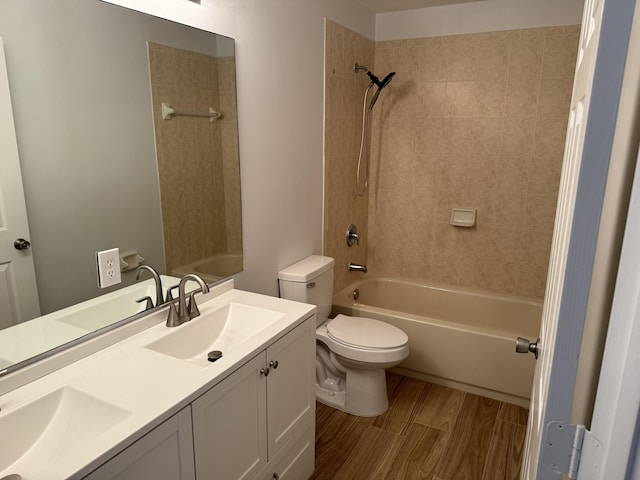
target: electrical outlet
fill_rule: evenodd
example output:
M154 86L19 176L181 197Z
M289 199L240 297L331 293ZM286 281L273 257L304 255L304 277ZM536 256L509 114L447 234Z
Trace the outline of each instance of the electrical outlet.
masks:
M119 251L118 247L113 249L97 252L96 253L98 285L101 288L105 288L117 284L121 282L120 262Z

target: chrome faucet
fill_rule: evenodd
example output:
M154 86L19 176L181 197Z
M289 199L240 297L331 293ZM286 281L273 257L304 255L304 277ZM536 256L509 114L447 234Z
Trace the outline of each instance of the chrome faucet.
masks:
M366 265L357 264L353 263L349 263L348 267L349 271L356 271L364 273L368 272L367 271L367 269Z
M136 272L136 280L139 280L141 275L143 271L148 271L153 278L155 283L156 295L155 306L161 306L164 302L162 282L160 276L156 270L152 267L144 264L137 267Z
M167 327L176 327L196 317L200 314L194 297L195 291L189 292L189 303L187 304L185 288L188 281L193 280L199 283L202 293L208 293L210 290L206 282L199 276L195 274L188 274L181 279L178 288L178 307L177 311L174 303L170 303L169 312L166 324Z

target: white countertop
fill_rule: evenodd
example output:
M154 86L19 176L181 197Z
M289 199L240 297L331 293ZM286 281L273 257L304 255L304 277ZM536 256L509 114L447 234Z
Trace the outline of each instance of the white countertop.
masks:
M20 474L24 480L62 478L81 478L89 473L197 398L267 346L302 322L315 312L314 306L233 289L218 289L200 299L198 303L202 315L233 302L281 312L283 316L243 344L214 363L202 366L165 355L144 347L184 326L169 328L165 326L167 308L152 314L145 321L153 321L153 326L113 345L10 392L0 397L0 416L22 405L59 388L67 386L111 403L131 413L127 417L91 440L78 445L69 445L64 448L51 448L52 454L48 461L29 462L28 453L6 470L0 472L0 478L10 473ZM10 441L10 432L2 432L3 441Z

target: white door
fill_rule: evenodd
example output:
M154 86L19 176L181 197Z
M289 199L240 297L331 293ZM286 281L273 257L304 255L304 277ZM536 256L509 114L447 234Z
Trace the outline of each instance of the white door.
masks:
M621 82L622 71L611 68L608 72L605 67L613 58L623 65L629 33L625 26L613 27L611 19L624 10L628 16L633 14L633 0L606 2L607 16L603 16L606 0L586 0L571 105L558 203L541 330L540 355L535 374L522 474L522 479L557 479L561 476L550 468L540 454L547 426L552 421L568 422L573 398L575 381L594 258L610 153L610 146L602 148L613 135L618 102L615 92L616 82Z
M13 325L40 315L40 311L33 260L30 248L19 250L14 247L14 242L18 239L30 240L22 182L7 73L2 39L0 37L0 329Z

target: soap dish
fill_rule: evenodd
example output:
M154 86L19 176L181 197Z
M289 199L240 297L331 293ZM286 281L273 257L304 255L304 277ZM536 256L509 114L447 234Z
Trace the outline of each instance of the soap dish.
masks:
M452 210L450 223L454 226L461 227L465 227L469 228L474 226L476 221L476 209L460 209L454 208Z

